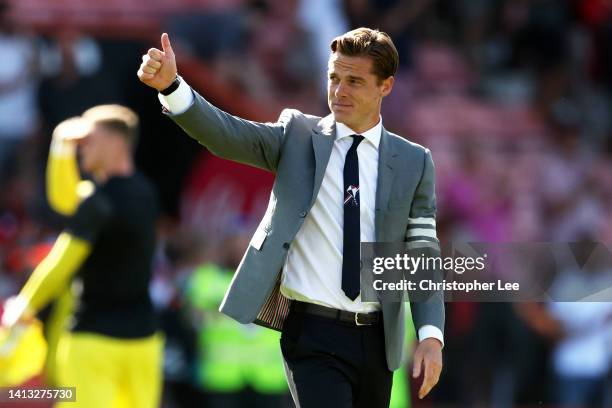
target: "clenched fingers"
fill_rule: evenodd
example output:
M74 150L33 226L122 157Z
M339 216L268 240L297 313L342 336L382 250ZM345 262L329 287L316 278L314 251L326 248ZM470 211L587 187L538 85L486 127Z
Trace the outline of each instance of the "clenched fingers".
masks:
M153 59L147 54L143 56L142 61L139 71L139 77L147 79L151 78L157 73L159 69L162 65L160 62Z
M147 54L146 54L142 56L143 65L144 64L155 69L159 69L162 65L163 64L159 61L153 59Z
M151 74L155 74L157 71L158 70L147 65L143 64L141 68L141 70L145 73Z
M155 48L150 48L147 53L148 56L152 59L156 61L161 62L164 55L163 52Z
M137 74L138 78L139 78L142 80L150 80L154 78L155 76L155 74L147 73L143 71L142 67L138 70Z

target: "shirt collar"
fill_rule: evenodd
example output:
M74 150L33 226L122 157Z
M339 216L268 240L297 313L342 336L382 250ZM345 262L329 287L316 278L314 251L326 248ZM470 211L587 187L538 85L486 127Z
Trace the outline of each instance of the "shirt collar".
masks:
M375 148L378 149L382 132L382 119L380 116L378 123L373 127L366 131L360 134L367 140L374 145ZM349 127L342 123L336 122L336 139L338 140L358 133L349 128Z

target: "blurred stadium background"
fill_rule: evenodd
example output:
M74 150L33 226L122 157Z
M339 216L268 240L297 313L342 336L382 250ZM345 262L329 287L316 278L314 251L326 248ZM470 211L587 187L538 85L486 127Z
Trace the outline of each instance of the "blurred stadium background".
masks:
M51 244L65 221L49 209L44 197L44 170L52 128L62 120L98 103L122 103L134 109L141 117L141 138L136 163L158 185L165 214L159 221L159 248L152 291L167 338L164 407L209 406L218 394L234 395L219 406L286 406L287 400L276 340L251 327L241 328L226 324L215 312L230 277L267 202L272 175L212 157L162 114L155 93L135 78L141 55L151 46L159 47L159 33L169 32L179 60L179 71L195 89L228 112L257 121L274 121L284 106L325 116L325 72L330 39L348 29L364 25L390 32L399 49L401 64L394 91L384 104L384 127L431 148L437 168L438 234L442 241L461 240L487 242L559 241L595 240L612 243L612 2L605 0L176 0L1 0L0 5L0 301L16 293ZM444 376L426 403L413 401L415 407L550 407L584 394L600 399L600 403L570 405L612 407L610 377L612 362L612 308L610 304L532 305L448 303ZM395 404L409 406L406 398Z

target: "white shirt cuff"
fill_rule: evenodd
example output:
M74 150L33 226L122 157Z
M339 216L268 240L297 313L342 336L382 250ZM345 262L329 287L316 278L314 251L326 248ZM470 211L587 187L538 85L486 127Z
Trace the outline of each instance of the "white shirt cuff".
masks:
M0 322L2 326L8 327L12 327L22 319L26 312L28 308L28 304L27 300L23 297L19 295L8 299L5 303L5 308Z
M182 114L192 105L194 98L191 88L182 77L180 83L177 89L169 95L163 95L158 92L158 98L161 104L171 113L175 115Z
M432 325L424 325L418 329L418 337L420 342L427 338L434 338L440 341L443 347L444 345L443 334L441 330L437 327Z

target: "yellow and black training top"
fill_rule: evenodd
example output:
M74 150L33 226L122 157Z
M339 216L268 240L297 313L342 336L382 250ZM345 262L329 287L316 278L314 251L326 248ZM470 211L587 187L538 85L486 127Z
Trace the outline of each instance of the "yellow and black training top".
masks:
M82 291L78 297L72 330L80 332L91 332L121 338L137 338L151 335L157 330L154 312L148 290L152 272L152 261L155 248L155 223L158 213L158 198L152 185L140 172L126 177L112 177L106 183L96 186L95 191L79 204L75 214L70 218L67 230L68 234L91 243L91 252L74 277L82 282Z

